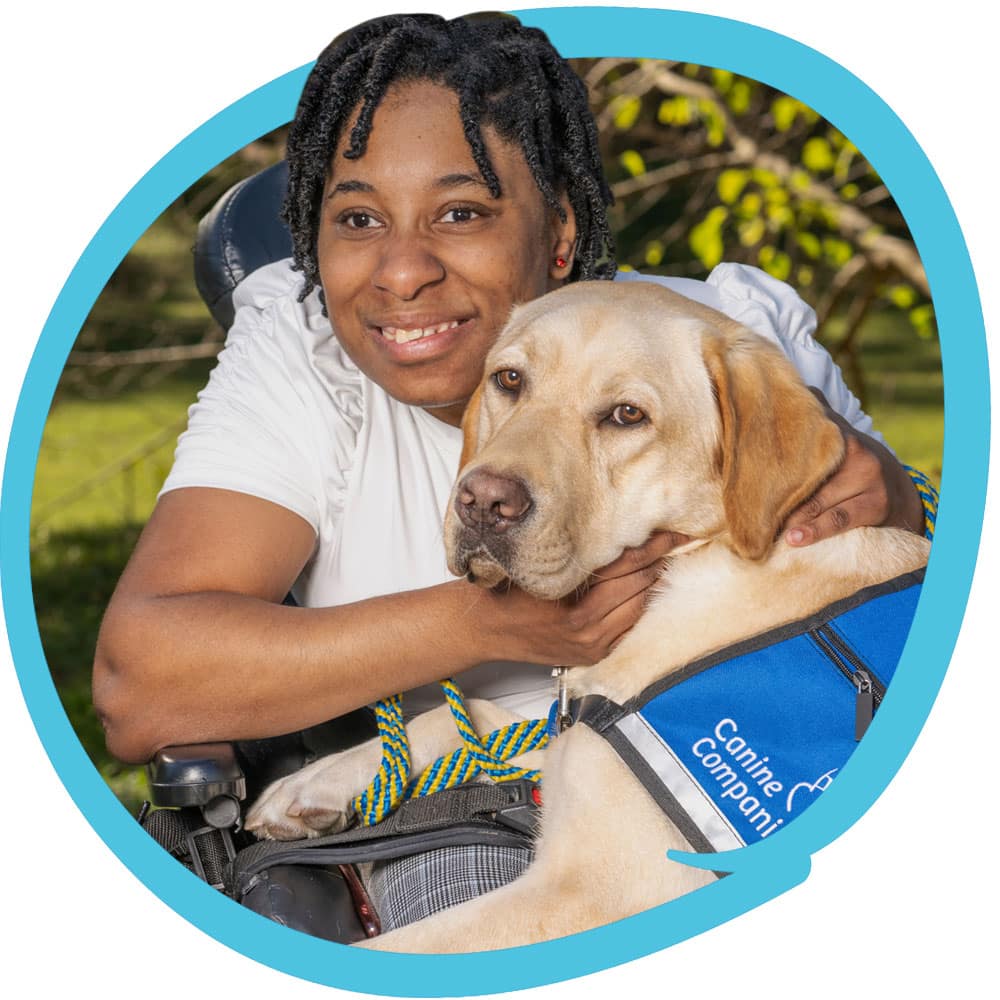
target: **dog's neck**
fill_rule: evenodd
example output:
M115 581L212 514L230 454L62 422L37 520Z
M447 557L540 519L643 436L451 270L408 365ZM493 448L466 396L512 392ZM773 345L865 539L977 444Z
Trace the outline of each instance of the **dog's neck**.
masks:
M685 546L673 553L642 618L607 658L593 667L573 669L568 678L571 697L597 693L621 704L660 678L709 653L791 621L803 618L862 588L925 565L929 543L914 534L894 529L859 529L798 549L779 541L765 559L757 562L741 559L720 539Z

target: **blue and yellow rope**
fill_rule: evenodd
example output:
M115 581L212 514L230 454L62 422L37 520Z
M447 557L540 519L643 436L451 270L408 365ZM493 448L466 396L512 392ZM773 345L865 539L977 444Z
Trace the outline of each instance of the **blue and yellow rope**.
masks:
M933 539L939 500L939 494L927 476L919 470L909 465L902 466L911 478L921 499L924 513L924 536L929 539Z
M530 750L543 747L548 743L548 719L526 720L503 727L482 738L477 734L458 685L448 678L441 685L464 745L432 763L414 780L410 781L411 758L402 713L401 695L378 702L375 711L382 748L382 760L378 771L369 786L351 802L362 825L372 826L381 821L404 800L425 795L469 781L481 772L498 782L525 779L539 782L541 772L511 765L508 761Z

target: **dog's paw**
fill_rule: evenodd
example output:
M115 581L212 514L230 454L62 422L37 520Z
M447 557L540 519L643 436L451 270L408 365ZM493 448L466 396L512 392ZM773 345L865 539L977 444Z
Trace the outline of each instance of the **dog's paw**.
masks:
M291 840L315 837L340 831L346 827L351 817L350 803L353 793L346 791L337 774L336 757L330 757L316 762L303 770L272 783L261 795L247 814L245 828L262 839Z

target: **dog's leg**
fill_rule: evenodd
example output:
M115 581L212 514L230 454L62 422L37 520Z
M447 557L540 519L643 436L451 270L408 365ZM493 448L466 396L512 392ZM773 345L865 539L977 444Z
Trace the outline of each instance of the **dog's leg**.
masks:
M518 946L559 937L596 927L650 908L714 880L712 874L680 865L666 858L668 849L690 849L685 841L602 738L580 724L562 735L546 752L543 825L534 863L522 877L492 892L361 944L370 949L419 953L475 952Z
M297 772L273 783L263 792L247 815L246 828L260 837L280 840L299 839L340 831L350 820L350 802L371 780L379 768L382 752L380 739L375 738L346 751L320 759ZM458 747L461 741L449 708L443 705L418 716L407 724L411 754L411 772L414 776L440 756ZM485 733L517 719L512 713L482 699L469 699L467 706L478 732Z

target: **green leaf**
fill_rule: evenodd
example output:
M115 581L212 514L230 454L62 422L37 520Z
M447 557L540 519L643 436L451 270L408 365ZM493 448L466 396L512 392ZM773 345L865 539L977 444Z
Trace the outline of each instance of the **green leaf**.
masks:
M763 168L755 167L752 171L752 179L764 190L778 186L780 182L777 174L772 171Z
M729 214L727 209L717 206L711 210L703 221L692 228L689 235L689 245L691 249L706 268L711 269L721 262L724 252L724 248L721 229Z
M746 222L741 223L737 229L740 241L742 245L748 247L753 246L760 242L764 237L766 233L766 226L764 220L758 216Z
M715 89L721 94L727 94L733 84L734 75L731 71L720 69L712 69L712 82Z
M792 170L789 181L791 187L797 191L803 191L808 189L812 182L812 177L805 171L797 168Z
M846 200L854 200L860 193L860 187L854 183L848 183L841 188L839 194Z
M928 303L910 310L909 317L918 335L922 339L932 339L935 334L935 322L933 306Z
M844 240L833 237L827 237L823 239L823 249L825 257L831 265L838 268L843 266L853 257L854 253L852 246Z
M619 161L626 171L633 177L637 177L643 175L646 171L646 166L643 158L639 152L635 150L626 150L619 156Z
M626 131L632 127L638 119L641 109L641 100L638 96L630 95L617 97L612 104L614 124L620 131Z
M743 218L752 218L759 215L761 211L763 203L763 199L760 193L756 191L749 191L741 199L736 211L739 216Z
M769 245L761 248L758 255L758 260L766 272L782 281L787 280L791 272L791 260L788 254Z
M749 81L740 79L736 81L726 98L727 103L732 111L738 115L744 114L748 110L750 106L752 94L752 87Z
M814 233L800 231L796 236L796 241L803 251L810 259L817 260L821 257L822 247L820 239Z
M784 94L774 100L771 107L772 116L777 130L781 132L787 131L793 124L801 106L799 102Z
M769 204L766 210L766 214L770 224L770 228L772 232L777 231L794 225L795 221L795 217L794 213L787 205L781 204Z
M657 117L659 123L665 125L674 125L681 126L690 124L692 117L692 108L690 99L682 96L663 100L659 107Z
M834 166L836 161L829 142L825 138L815 137L808 140L804 145L801 158L804 165L813 172L830 171Z
M886 295L892 303L899 308L904 309L912 307L917 300L917 294L914 288L907 284L896 284L887 289Z
M725 138L725 119L717 104L711 100L704 98L698 101L698 112L705 122L707 131L707 140L710 146L716 147L722 144Z
M750 176L748 171L737 169L729 169L721 172L717 181L717 188L720 198L725 204L732 205L739 197L748 181Z

